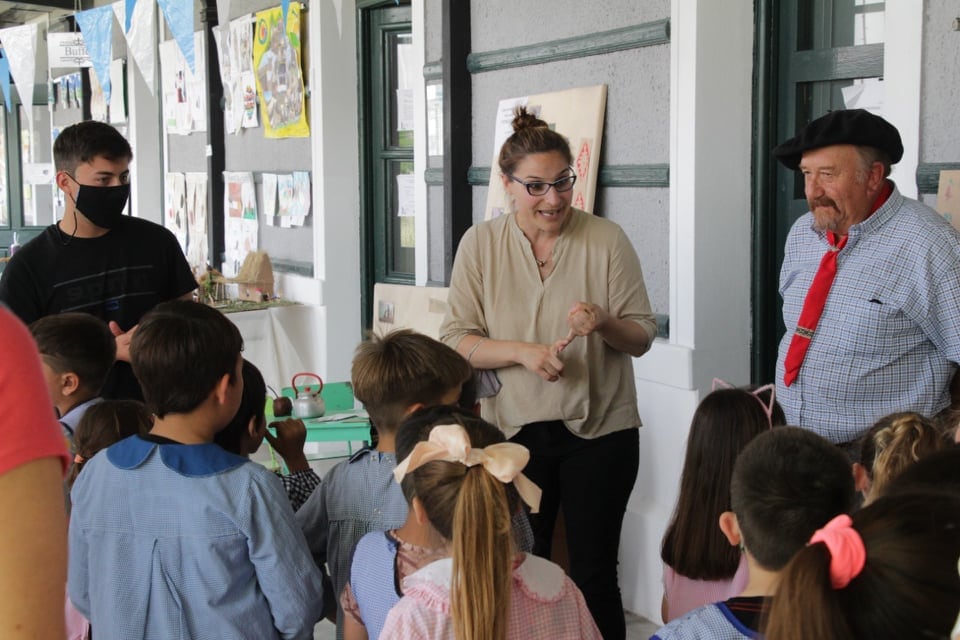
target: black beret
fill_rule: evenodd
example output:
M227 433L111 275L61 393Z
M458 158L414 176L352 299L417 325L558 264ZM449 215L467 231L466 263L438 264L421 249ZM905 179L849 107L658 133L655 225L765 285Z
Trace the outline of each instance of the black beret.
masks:
M874 147L886 153L893 165L903 156L903 145L897 129L886 120L863 109L833 111L811 122L794 137L782 143L774 149L773 154L783 165L792 170L798 169L803 152L831 145L845 144Z

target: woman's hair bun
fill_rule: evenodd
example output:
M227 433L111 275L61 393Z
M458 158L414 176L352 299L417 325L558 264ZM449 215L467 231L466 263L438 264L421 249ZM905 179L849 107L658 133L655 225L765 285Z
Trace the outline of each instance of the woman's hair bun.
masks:
M514 117L512 121L512 127L514 132L518 132L524 129L543 127L548 127L546 122L538 118L535 114L528 112L525 106L519 105L514 108Z

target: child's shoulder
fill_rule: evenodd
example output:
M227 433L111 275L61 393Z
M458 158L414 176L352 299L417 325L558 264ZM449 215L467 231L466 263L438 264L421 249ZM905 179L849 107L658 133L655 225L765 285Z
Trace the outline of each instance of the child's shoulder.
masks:
M691 611L667 624L651 636L651 640L740 640L758 637L752 632L748 635L747 631L721 603L706 605Z
M354 478L363 478L373 476L392 476L393 471L396 467L396 457L394 453L384 453L371 448L365 447L339 463L332 468L324 479L324 482L350 481Z

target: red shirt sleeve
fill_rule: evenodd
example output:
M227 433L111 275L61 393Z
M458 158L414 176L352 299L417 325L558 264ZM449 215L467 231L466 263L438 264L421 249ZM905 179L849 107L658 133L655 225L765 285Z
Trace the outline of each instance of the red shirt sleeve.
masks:
M38 351L27 328L6 308L0 307L0 408L0 475L33 460L48 457L59 457L65 472L69 463L65 440L55 416L41 370Z

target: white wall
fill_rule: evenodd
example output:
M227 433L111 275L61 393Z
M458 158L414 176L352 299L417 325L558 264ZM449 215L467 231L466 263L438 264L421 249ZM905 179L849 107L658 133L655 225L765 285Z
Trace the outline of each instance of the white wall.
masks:
M343 2L339 16L332 2L312 2L307 13L310 33L310 121L312 129L312 156L314 232L314 279L286 276L283 281L284 295L322 307L325 322L317 326L325 360L320 375L331 381L348 380L353 351L361 336L360 281L359 125L358 121L356 11L354 1Z
M670 311L671 333L669 341L658 341L649 353L635 362L640 412L646 426L641 431L641 467L625 520L621 546L621 583L625 608L656 621L660 619L661 585L660 541L675 501L689 422L702 390L708 390L714 376L742 385L749 381L750 311L750 215L752 108L753 3L749 1L675 0L671 3L670 176Z

